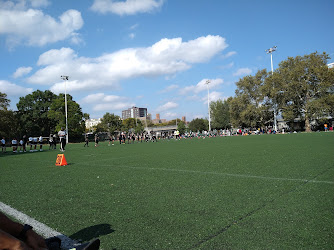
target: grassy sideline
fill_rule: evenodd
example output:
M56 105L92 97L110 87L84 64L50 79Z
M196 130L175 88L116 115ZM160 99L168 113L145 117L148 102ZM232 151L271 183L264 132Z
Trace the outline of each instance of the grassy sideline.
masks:
M334 244L334 133L313 133L196 139L176 141L160 141L156 143L147 143L109 146L105 141L96 148L91 142L89 148L84 148L82 144L67 144L65 155L69 166L55 167L55 161L59 150L30 153L13 154L11 151L0 155L0 201L75 239L86 241L96 237L101 238L101 249L283 249L290 248L331 249Z

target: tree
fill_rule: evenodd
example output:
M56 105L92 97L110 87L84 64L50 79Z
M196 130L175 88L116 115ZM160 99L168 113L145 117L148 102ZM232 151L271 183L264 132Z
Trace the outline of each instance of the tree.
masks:
M189 124L188 126L190 131L195 132L200 131L200 132L204 130L208 130L208 120L200 118L195 118L197 119L192 120Z
M210 110L211 118L212 120L211 125L213 129L223 129L230 128L230 115L229 104L227 100L222 101L220 99L215 102L214 101L210 103Z
M140 133L144 130L144 126L143 126L141 121L138 119L133 118L130 118L123 120L122 125L122 130L129 131L131 131L135 133Z
M55 121L48 116L52 102L57 96L48 90L44 91L45 92L38 90L24 97L20 97L20 99L17 105L19 121L22 126L23 132L33 136L43 135L45 136L50 134L50 130L56 125Z
M185 133L186 129L185 123L183 121L179 121L181 122L178 122L177 128L181 135Z
M13 111L9 110L8 109L10 102L9 98L8 100L7 98L7 94L3 93L0 92L0 133L1 137L12 138L16 136L18 136L18 126L17 117Z
M302 122L305 121L305 128L306 132L311 132L311 120L325 117L332 113L333 105L334 75L334 71L327 68L327 61L329 58L328 54L315 52L308 55L294 57L290 57L286 60L280 63L279 67L276 71L275 77L271 83L279 86L280 88L279 94L281 99L280 104L282 111L282 115L285 120L292 121L296 118L300 118Z
M74 101L71 95L67 94L67 98L68 128L69 137L72 141L74 140L78 140L82 138L82 135L85 131L85 118L87 118L87 114L83 114L80 105ZM53 122L52 131L59 131L62 127L66 128L65 104L65 95L61 93L53 100L48 114L48 118Z
M0 135L1 137L12 138L20 136L20 135L17 118L16 113L11 110L0 110L0 118L1 116L0 123Z
M1 93L0 91L0 110L7 110L8 107L10 103L10 101L11 100L7 99L7 94L5 93Z
M229 101L230 107L230 113L231 121L234 127L258 127L266 125L272 121L272 116L269 111L272 107L273 103L265 92L266 79L269 75L265 69L257 72L255 76L247 76L241 79L236 83L237 87L235 92L236 96Z
M167 126L170 125L175 125L179 123L180 122L182 122L182 119L181 121L178 117L177 119L171 120L167 122Z
M100 122L97 126L97 132L104 132L108 131L108 132L113 134L116 131L120 130L122 125L122 121L121 121L120 117L114 114L110 114L108 111L103 117L101 120L101 124Z

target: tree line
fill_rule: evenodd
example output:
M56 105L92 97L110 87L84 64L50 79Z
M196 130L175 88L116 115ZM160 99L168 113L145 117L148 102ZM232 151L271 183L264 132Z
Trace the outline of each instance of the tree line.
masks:
M210 102L210 114L212 118L211 127L215 129L240 128L257 128L269 126L273 126L274 113L290 124L296 119L305 123L305 131L311 131L311 121L326 122L334 113L334 70L328 68L327 63L329 59L328 54L315 52L304 56L290 57L280 63L278 68L272 73L265 69L259 70L256 74L243 77L236 84L235 96L227 99ZM41 135L46 136L56 132L66 125L65 116L64 94L56 95L49 90L43 91L37 90L19 99L16 111L9 110L10 101L5 93L0 93L0 135L8 138L19 137L26 135L37 136ZM123 121L115 114L106 113L101 120L102 122L96 126L96 132L130 131L136 133L141 133L145 127L154 125L147 121L145 125L140 119L129 118ZM73 100L72 96L67 94L68 112L68 127L71 141L81 140L85 129L85 121L89 118L89 114L83 113L80 105ZM208 130L208 119L196 118L189 123L188 127L179 119L170 121L164 125L171 125L178 124L178 128L182 134L188 129L192 131Z
M61 128L66 126L65 113L65 104L64 106L65 95L63 94L56 95L49 90L43 91L38 90L29 94L24 97L20 97L19 101L16 105L17 111L9 110L10 101L5 93L0 93L0 135L8 138L12 138L16 137L20 138L24 135L31 136L47 136L58 132ZM83 113L80 105L73 100L72 96L68 94L67 97L68 119L69 134L72 141L78 140L82 138L82 135L85 131L85 120L90 118L87 113Z
M246 76L240 79L236 84L235 96L223 101L219 100L215 102L210 103L212 122L212 127L217 129L234 127L253 128L259 128L269 126L273 126L274 112L285 121L289 124L292 125L296 119L305 124L305 129L307 132L311 131L311 122L315 121L319 124L326 122L334 115L334 70L328 68L327 61L330 59L328 54L315 52L307 55L302 56L290 57L280 63L278 68L272 73L264 69L259 71L254 75Z

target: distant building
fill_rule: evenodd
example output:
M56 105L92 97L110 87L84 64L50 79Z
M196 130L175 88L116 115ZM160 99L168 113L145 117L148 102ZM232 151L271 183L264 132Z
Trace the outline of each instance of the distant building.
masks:
M184 116L182 116L182 120L186 125L186 117Z
M90 130L91 128L99 124L100 122L101 124L101 118L97 118L99 119L89 119L85 121L85 125L86 129Z
M156 114L156 118L154 119L152 119L152 123L155 124L159 124L163 122L160 120L160 114Z
M122 119L124 120L130 118L143 118L147 117L147 108L143 108L133 107L122 111Z

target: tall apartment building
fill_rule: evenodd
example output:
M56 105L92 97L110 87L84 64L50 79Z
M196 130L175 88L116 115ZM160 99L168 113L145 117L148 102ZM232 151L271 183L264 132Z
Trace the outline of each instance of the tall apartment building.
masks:
M122 111L122 119L124 120L130 118L134 118L147 117L147 108L143 108L133 107Z

